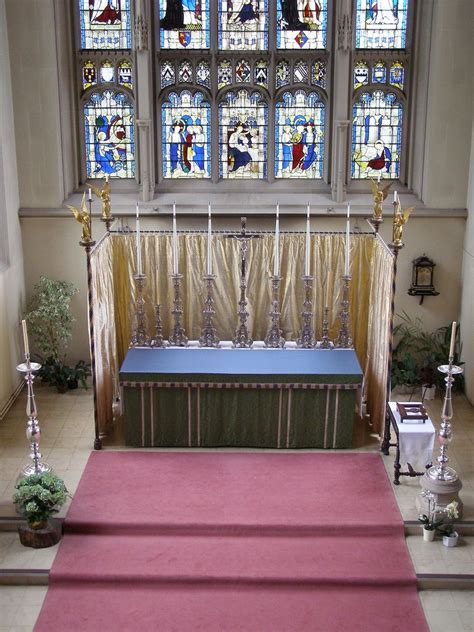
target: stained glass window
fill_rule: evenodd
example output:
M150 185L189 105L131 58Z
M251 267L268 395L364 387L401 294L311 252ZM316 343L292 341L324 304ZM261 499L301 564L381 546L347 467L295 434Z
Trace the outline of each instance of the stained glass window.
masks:
M119 63L118 68L118 80L119 84L132 89L133 85L132 72L132 63L126 60L124 60Z
M210 113L210 106L204 99L204 95L200 92L193 93L184 89L180 94L172 92L162 106L162 140L163 162L163 177L168 178L209 178L211 174L211 163L210 132L211 128Z
M400 160L403 114L403 107L394 93L377 90L372 93L364 92L353 106L352 149L352 178L359 178L377 177L379 173L382 178L395 179L400 176Z
M290 80L290 71L289 62L282 61L277 64L276 71L276 87L278 88L289 84Z
M160 21L160 48L165 49L208 49L210 44L209 23L209 0L158 0Z
M366 49L405 49L406 43L408 0L357 0L356 17L356 47Z
M373 66L372 71L372 83L386 83L386 67L383 62L379 61Z
M197 64L196 70L196 82L199 84L209 88L211 87L210 70L209 62L202 61Z
M307 93L300 90L292 94L288 92L284 93L281 101L277 102L275 125L276 130L275 151L275 177L280 178L304 178L321 179L323 174L324 146L324 131L325 109L324 104L316 92Z
M254 70L254 81L256 84L268 87L268 62L265 60L259 60L255 63Z
M260 94L256 92L251 93L245 89L237 92L229 92L219 106L220 139L220 176L226 179L236 179L245 178L264 179L267 174L267 106Z
M326 49L327 27L327 0L277 0L277 49Z
M102 178L107 174L113 177L122 178L132 178L135 174L135 141L134 110L133 105L127 96L123 92L107 90L102 93L95 92L91 94L88 100L84 105L84 117L87 178Z
M175 72L174 63L170 61L164 61L161 65L161 88L164 88L175 83Z
M390 70L390 84L402 90L404 89L404 67L401 62L396 61L391 65Z
M268 0L218 0L218 42L220 50L266 50L268 46Z
M353 79L354 89L358 88L369 83L369 70L368 65L365 61L360 61L355 64L353 75Z
M326 63L323 61L317 61L313 63L312 68L311 83L322 88L326 89Z
M304 60L299 60L294 64L293 73L293 81L296 83L307 83L308 79L308 65Z
M249 63L245 60L237 61L235 68L235 75L237 83L246 83L250 82L251 74L251 68Z
M82 70L82 77L83 89L86 90L91 87L97 84L97 74L96 67L93 61L88 60L83 63Z
M233 80L232 75L232 65L230 61L226 60L222 60L218 66L218 88L220 89L228 85L231 85Z
M100 79L101 83L107 83L114 82L115 78L115 70L114 65L110 60L106 60L102 62L100 69Z
M86 49L129 49L131 45L131 27L130 0L80 0L80 16L81 48Z
M192 63L188 61L184 61L179 64L178 79L179 83L191 83L193 80L193 70Z

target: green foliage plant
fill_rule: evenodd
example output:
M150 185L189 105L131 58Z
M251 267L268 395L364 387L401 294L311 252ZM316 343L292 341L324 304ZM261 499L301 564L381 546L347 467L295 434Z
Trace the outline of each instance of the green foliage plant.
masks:
M40 523L44 523L55 513L59 511L69 495L63 480L56 475L50 472L44 472L36 474L31 474L18 480L15 486L15 491L13 495L13 502L18 505L20 512L27 520L30 526L34 526Z

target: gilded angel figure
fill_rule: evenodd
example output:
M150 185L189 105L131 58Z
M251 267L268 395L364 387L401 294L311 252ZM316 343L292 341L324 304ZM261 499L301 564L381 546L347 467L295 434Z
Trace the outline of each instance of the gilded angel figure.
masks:
M392 182L388 183L385 187L382 187L371 178L370 177L371 182L372 192L374 200L373 219L378 221L382 219L382 212L383 202L386 198L390 189Z
M399 200L395 206L395 212L393 222L393 239L392 241L394 245L399 247L403 245L402 240L403 226L406 224L411 213L414 209L414 207L407 208L402 214L401 206Z
M82 226L82 233L81 242L88 242L92 241L91 224L91 217L89 211L87 207L86 199L86 195L84 191L81 203L80 209L69 205L65 205L73 212L75 218Z
M103 185L102 190L92 184L88 182L88 186L93 190L95 194L102 202L102 219L111 219L111 211L110 188L110 184L107 176Z

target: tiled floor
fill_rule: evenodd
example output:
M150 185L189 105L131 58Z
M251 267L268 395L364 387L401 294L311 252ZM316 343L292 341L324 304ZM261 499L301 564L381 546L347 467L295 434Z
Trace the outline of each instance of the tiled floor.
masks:
M42 428L41 449L44 458L65 481L70 493L74 493L91 450L93 439L93 409L91 391L79 390L60 395L48 388L40 385L36 388L39 419ZM0 425L0 517L15 516L11 496L15 480L22 467L29 461L25 429L25 392L20 397ZM465 520L474 520L474 409L463 396L454 399L454 439L449 448L450 464L455 467L463 482L461 494L465 507L464 516ZM419 593L432 632L459 632L474 631L474 591L427 590ZM419 535L412 535L406 539L417 572L474 573L474 537L464 537L457 548L447 549L440 542L424 543ZM31 632L46 592L46 586L0 586L0 632ZM16 533L0 531L0 569L50 568L58 546L36 551L21 546ZM416 520L415 498L419 491L419 480L403 477L399 486L393 487L404 520ZM378 438L365 423L358 422L354 432L356 450L378 450ZM439 426L441 401L426 402L435 427ZM393 477L393 454L383 458L390 481ZM120 433L108 443L116 446L120 445Z

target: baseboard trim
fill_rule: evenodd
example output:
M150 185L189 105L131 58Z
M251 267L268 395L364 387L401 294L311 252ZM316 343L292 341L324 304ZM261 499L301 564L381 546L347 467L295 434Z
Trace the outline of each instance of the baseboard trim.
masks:
M18 384L16 388L13 393L4 405L0 410L0 421L2 421L18 397L22 390L24 386L24 382L22 379Z
M418 590L474 590L474 575L470 574L437 574L421 573L416 575L417 581L417 586Z
M0 585L10 585L8 586L17 585L48 585L49 569L2 569L0 572Z

